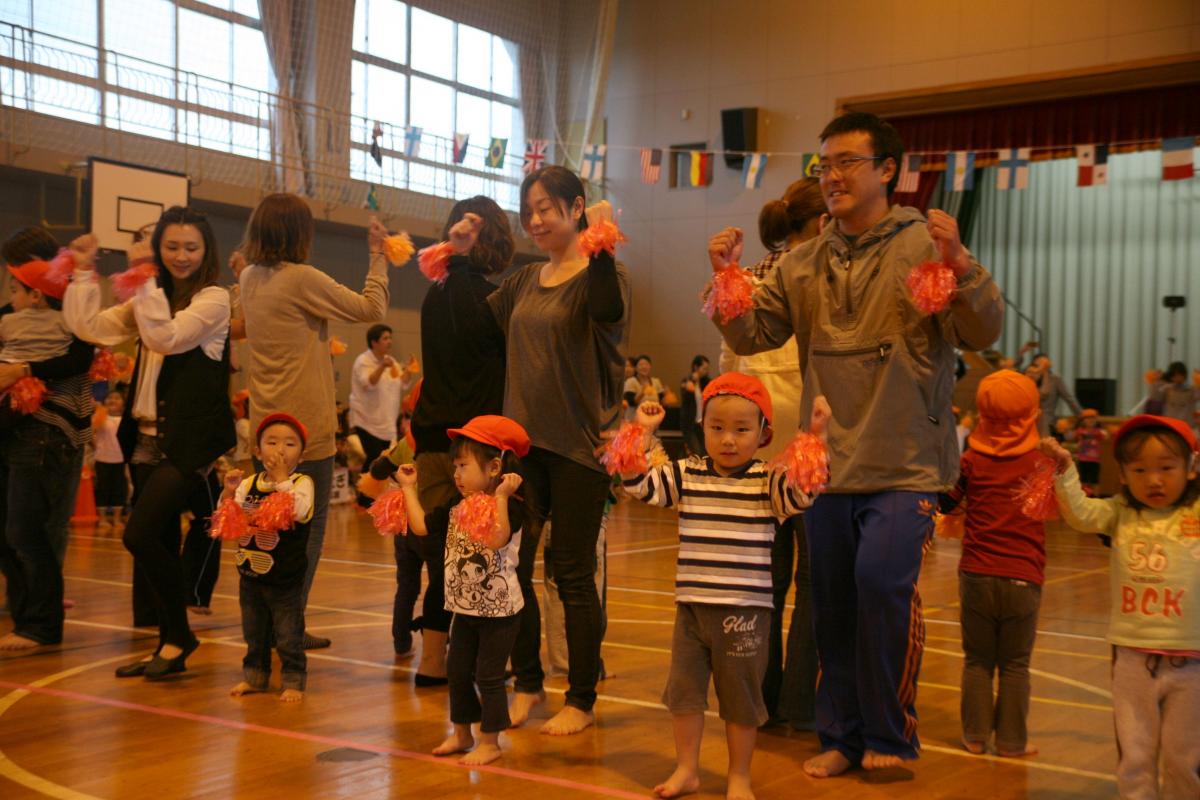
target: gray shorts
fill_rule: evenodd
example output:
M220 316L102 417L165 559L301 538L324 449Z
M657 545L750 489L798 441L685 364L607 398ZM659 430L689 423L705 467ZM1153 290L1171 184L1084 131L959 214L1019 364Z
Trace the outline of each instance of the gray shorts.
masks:
M673 635L670 671L662 701L672 713L681 714L706 712L710 674L715 685L720 717L727 722L757 727L767 722L768 716L762 694L762 684L768 660L768 639L772 612L770 608L686 603L678 603Z

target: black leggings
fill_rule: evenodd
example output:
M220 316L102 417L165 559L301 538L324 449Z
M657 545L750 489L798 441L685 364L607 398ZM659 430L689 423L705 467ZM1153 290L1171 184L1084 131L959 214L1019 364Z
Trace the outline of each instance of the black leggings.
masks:
M134 468L138 491L123 537L124 546L135 558L135 573L139 573L149 591L149 596L160 630L160 646L170 644L185 648L195 641L187 619L187 606L197 590L190 583L180 553L180 514L191 509L195 515L188 538L189 550L206 553L201 561L201 579L207 581L209 596L216 578L215 563L211 570L207 569L209 561L219 563L220 543L207 537L208 524L219 489L215 475L185 474L168 461L164 460L155 465L138 464Z
M589 712L595 702L600 669L600 648L603 629L601 606L595 582L597 540L610 484L610 477L550 451L534 447L522 461L525 482L530 490L538 517L553 519L552 567L564 611L569 664L566 703ZM520 629L511 655L517 691L533 694L542 690L544 675L540 660L541 628L537 596L532 577L542 525L534 523L522 534L517 574L525 603L520 616Z

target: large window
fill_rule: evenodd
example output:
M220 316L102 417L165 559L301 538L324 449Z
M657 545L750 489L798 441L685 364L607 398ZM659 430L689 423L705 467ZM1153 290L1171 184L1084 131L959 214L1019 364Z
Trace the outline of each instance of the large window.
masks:
M495 35L413 7L396 0L356 0L353 43L350 170L353 178L440 196L459 198L483 193L493 197L504 207L516 209L524 146L524 133L520 108L516 45ZM484 163L492 137L508 140L508 152L502 168L490 168ZM454 164L454 133L469 134L468 152L462 164ZM381 167L369 154L376 122L380 127ZM416 133L409 128L420 128L419 149L410 148Z
M271 94L275 87L255 0L0 0L0 99L4 104L147 136L263 159L270 157L269 120Z

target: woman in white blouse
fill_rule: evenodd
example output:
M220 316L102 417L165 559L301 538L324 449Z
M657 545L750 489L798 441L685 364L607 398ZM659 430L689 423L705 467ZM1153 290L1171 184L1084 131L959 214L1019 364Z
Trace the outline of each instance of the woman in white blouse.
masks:
M180 556L180 513L190 509L195 515L193 526L206 526L219 493L212 467L217 458L235 444L234 426L228 397L230 300L228 292L217 285L219 263L213 231L202 214L176 206L163 213L152 235L149 250L130 251L131 267L151 260L159 270L157 278L146 281L129 301L101 310L100 286L92 268L78 270L66 292L62 313L77 338L108 347L136 337L138 344L137 361L129 392L130 405L118 431L118 440L134 474L134 504L122 540L149 586L160 629L160 644L152 658L117 668L118 677L142 676L154 681L185 670L185 660L198 644L187 619L188 589Z

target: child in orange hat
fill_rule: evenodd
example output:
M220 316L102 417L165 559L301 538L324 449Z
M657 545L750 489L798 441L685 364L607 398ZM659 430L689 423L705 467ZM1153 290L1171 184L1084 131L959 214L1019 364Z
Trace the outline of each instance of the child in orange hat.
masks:
M1012 370L999 370L982 379L977 392L978 423L968 438L970 447L962 457L959 481L941 505L944 513L966 502L966 519L959 569L962 644L964 652L961 704L962 742L970 753L983 754L994 732L997 755L1020 756L1036 753L1026 737L1030 690L1029 665L1034 644L1045 562L1045 524L1023 514L1013 496L1044 457L1038 451L1039 392L1033 380ZM999 672L999 689L993 696L993 679Z
M1075 455L1081 482L1086 487L1094 488L1099 482L1101 454L1102 445L1109 437L1108 432L1099 425L1099 416L1096 409L1086 408L1079 416L1077 426L1067 434L1066 439L1077 443Z
M710 381L702 393L702 427L707 457L685 459L651 467L643 474L623 474L625 491L651 505L678 508L680 541L676 575L676 615L670 668L662 701L672 713L677 762L673 775L653 789L657 797L668 798L698 791L700 783L699 757L710 678L715 685L729 750L728 797L753 797L749 773L758 727L769 719L762 692L773 606L771 555L777 522L799 514L812 504L813 497L790 488L782 474L754 456L772 440L772 399L759 378L733 371ZM647 446L666 413L660 404L651 401L637 408L637 421L647 432ZM812 432L821 434L831 414L823 396L813 403Z

